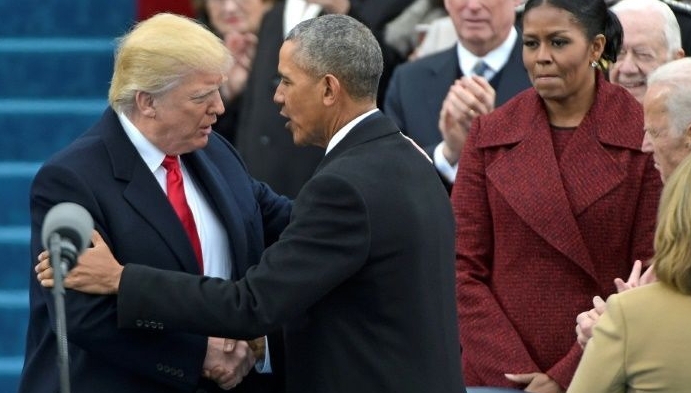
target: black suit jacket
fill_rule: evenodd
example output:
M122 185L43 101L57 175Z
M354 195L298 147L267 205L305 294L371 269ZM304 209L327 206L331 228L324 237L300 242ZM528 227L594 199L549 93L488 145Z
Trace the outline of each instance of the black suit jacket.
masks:
M441 132L438 126L439 113L443 102L451 86L461 73L458 58L456 45L442 52L424 57L415 61L403 64L396 68L389 84L385 99L384 112L391 117L401 130L429 152L442 140ZM531 86L522 61L522 42L519 36L506 65L489 81L496 92L495 108L499 106L520 92Z
M45 163L34 179L31 190L31 267L41 249L41 227L45 214L55 204L66 201L78 203L90 212L98 229L121 263L143 264L162 269L199 274L193 250L182 226L160 186L128 138L115 113L109 108L94 127ZM221 391L211 383L199 385L202 363L206 353L207 338L201 335L169 332L162 334L117 329L115 297L87 295L68 290L65 298L70 361L71 392L161 392ZM287 224L290 212L290 202L250 177L232 147L223 139L213 133L206 148L183 156L183 161L227 231L232 255L234 277L242 277L249 266L257 263L266 243L272 243ZM30 277L30 317L24 369L21 378L19 392L57 392L59 388L54 328L55 312L51 293L39 285L31 268ZM280 376L254 376L239 390L251 392L272 392L281 385ZM156 283L141 289L157 291ZM280 367L281 356L276 359Z
M145 326L164 326L156 334L182 330L204 334L254 337L283 324L285 333L287 391L293 393L463 392L456 319L454 265L454 225L448 197L428 159L402 135L390 120L377 112L362 121L324 158L316 172L295 201L291 221L277 243L267 249L258 265L248 270L245 278L236 283L132 265L124 267L118 300L119 325L124 328L152 329ZM154 283L160 288L155 292L142 289ZM218 299L213 307L203 299Z

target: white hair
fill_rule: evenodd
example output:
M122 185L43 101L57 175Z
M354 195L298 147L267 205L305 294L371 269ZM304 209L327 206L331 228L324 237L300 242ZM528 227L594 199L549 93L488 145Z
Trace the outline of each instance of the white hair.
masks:
M621 0L610 8L617 16L627 11L643 11L649 14L651 13L659 15L664 22L662 29L663 37L667 46L668 56L668 60L672 60L673 56L681 47L681 34L679 24L676 17L670 7L666 4L658 0Z
M671 127L677 136L681 136L691 124L691 58L687 57L669 62L657 68L650 74L647 82L649 90L653 85L661 85L666 87L666 106Z

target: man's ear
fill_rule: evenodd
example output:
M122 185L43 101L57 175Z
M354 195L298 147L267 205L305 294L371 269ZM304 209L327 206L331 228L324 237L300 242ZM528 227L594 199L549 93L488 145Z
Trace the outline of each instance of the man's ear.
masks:
M674 52L672 56L672 60L676 60L685 57L685 53L683 48L679 48L678 50Z
M684 145L687 150L691 151L691 123L689 123L686 127L683 133L684 143Z
M135 95L135 104L139 112L143 114L145 117L155 118L156 114L156 108L155 110L154 100L153 96L149 93L141 91L137 91Z
M324 84L323 97L323 102L325 106L330 106L336 103L339 99L341 93L342 87L339 80L332 74L328 74L323 77L322 82Z

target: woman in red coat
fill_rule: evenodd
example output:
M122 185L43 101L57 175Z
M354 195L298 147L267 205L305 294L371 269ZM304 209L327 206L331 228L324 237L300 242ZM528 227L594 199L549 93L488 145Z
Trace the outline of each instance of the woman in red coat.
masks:
M457 300L466 385L518 387L533 392L562 392L569 384L582 352L574 337L574 316L590 306L593 295L607 296L615 291L614 278L627 276L635 260L652 256L652 239L661 184L651 156L640 151L643 135L642 107L625 89L606 82L599 64L616 59L623 33L616 17L608 11L603 0L528 0L523 19L523 58L533 86L490 114L474 120L462 156L452 196L457 228L456 256Z

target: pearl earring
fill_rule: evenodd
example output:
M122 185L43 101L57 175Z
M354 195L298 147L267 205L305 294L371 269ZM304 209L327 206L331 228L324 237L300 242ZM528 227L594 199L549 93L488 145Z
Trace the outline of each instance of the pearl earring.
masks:
M591 67L593 68L597 68L598 64L598 62L596 61L592 61L590 64Z

